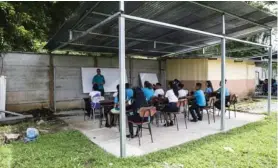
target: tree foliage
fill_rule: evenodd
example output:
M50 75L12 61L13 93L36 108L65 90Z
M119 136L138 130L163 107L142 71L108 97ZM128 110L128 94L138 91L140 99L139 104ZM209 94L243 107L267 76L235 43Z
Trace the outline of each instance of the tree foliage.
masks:
M59 27L63 22L68 15L73 11L79 2L58 2L52 1L24 2L19 2L0 2L0 51L37 51L41 49L45 44L48 38L56 32Z

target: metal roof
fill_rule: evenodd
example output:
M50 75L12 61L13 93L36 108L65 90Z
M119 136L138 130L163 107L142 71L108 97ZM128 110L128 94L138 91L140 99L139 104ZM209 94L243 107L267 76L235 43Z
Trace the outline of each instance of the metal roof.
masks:
M226 35L231 37L241 38L251 34L267 30L277 25L277 17L250 6L244 2L234 1L222 1L215 2L209 1L205 2L173 1L125 1L125 14L172 24L204 31L221 35L222 29L222 20L221 16L224 12L226 15L225 24L226 22ZM111 2L105 1L82 2L69 19L68 18L55 35L50 39L45 48L51 51L58 49L63 50L68 50L94 52L118 53L118 21L117 17L97 28L92 32L68 44L66 42L83 33L93 26L104 20L115 13L119 12L119 2L115 1ZM179 51L188 52L202 47L220 42L220 38L214 37L210 37L189 32L136 22L126 19L126 53L149 56L162 56Z

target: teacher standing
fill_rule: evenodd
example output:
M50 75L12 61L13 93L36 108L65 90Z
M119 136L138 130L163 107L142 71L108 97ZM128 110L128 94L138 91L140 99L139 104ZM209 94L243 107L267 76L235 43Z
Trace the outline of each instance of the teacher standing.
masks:
M98 86L98 91L100 91L102 96L104 96L104 89L105 79L103 75L101 75L101 70L99 69L97 69L97 73L93 78L92 84L95 85L93 84L97 84Z

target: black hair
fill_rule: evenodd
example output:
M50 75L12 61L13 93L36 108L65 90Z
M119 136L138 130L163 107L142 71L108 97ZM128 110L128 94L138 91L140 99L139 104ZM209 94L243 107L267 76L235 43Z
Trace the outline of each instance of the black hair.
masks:
M180 83L178 85L179 88L183 88L184 86L184 84Z
M147 86L149 82L147 81L144 82L144 87L148 87Z
M170 82L169 81L170 87L173 91L176 96L178 97L179 93L178 95L178 89L177 85L176 85L172 82L174 81Z
M97 71L101 71L99 67L97 70Z
M117 93L118 102L121 100L119 98L120 94L119 83L116 87L117 89L118 95Z
M126 83L125 86L126 90L128 88L130 88L130 84L128 83Z
M98 85L96 84L93 85L93 90L96 91L98 90Z
M156 83L157 86L162 86L161 83Z
M206 80L207 86L207 87L211 88L213 93L214 90L212 84L210 80L208 80L207 82Z
M134 101L133 110L136 111L142 107L147 106L147 103L146 98L141 88L139 87L135 87L134 89L133 87L134 96L133 94L133 99Z
M197 86L201 88L202 86L202 84L200 83L196 83L196 87Z
M152 84L150 82L146 81L144 83L144 87L151 89L152 89Z

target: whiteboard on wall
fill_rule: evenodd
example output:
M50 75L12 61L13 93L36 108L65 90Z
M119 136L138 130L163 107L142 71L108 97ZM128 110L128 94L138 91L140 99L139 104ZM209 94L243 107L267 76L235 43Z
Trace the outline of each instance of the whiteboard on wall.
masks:
M148 81L152 84L154 84L158 83L158 78L156 73L140 73L139 76L140 76L141 86L143 87L144 86L144 82L147 81Z
M105 79L105 83L104 88L105 92L116 92L116 86L119 84L120 80L120 70L117 68L100 68L101 69L101 73L104 77ZM92 91L92 80L95 75L96 75L96 71L98 68L83 68L82 66L81 70L82 76L82 83L83 93L88 93ZM128 82L127 78L127 74L126 77L126 82Z

